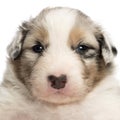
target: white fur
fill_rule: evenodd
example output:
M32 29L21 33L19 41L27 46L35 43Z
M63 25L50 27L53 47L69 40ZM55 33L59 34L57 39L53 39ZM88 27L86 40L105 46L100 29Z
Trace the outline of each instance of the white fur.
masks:
M39 103L32 101L34 102L28 102L30 101L24 99L17 94L11 88L11 91L9 91L5 88L0 89L0 95L1 93L0 101L0 105L2 109L0 109L0 120L46 120L58 120L56 119L63 120L109 120L120 120L120 114L119 116L120 108L120 98L119 96L120 92L117 81L113 80L115 79L111 77L113 76L110 76L104 80L100 84L100 85L95 88L85 99L81 104L81 102L77 102L69 104L57 106L52 105L48 104L44 104L44 102ZM3 111L3 109L6 109L6 112ZM14 105L14 109L12 105L12 103ZM18 102L17 103L17 104L14 103ZM12 118L10 117L13 116Z
M31 91L34 97L34 99L29 95L29 91L20 81L16 76L12 64L8 63L7 69L5 75L5 79L10 79L8 80L12 83L12 87L3 83L0 88L0 120L120 120L120 89L117 82L111 74L106 77L98 84L94 87L90 93L86 93L88 89L86 85L82 75L84 70L84 66L77 54L73 51L71 49L68 44L69 35L76 21L77 13L75 10L72 10L63 8L59 10L52 10L46 15L42 21L40 21L42 25L46 28L49 33L49 42L50 46L47 51L37 62L34 67L30 77L30 81L32 85ZM53 90L49 85L47 80L47 76L51 74L57 76L63 74L67 74L68 82L64 89L59 91L60 93L57 92L57 90ZM98 47L98 43L95 38L90 31L86 29L86 35L85 40L87 43L89 42L97 48ZM26 58L32 61L38 57L32 52L28 51L24 54L27 56ZM94 66L94 59L90 59L85 61L86 65L93 64L94 67L96 67L96 63ZM15 40L13 43L13 48L17 45ZM12 49L8 49L9 53L12 58L11 53ZM39 24L39 16L36 20L37 24ZM108 55L104 50L106 56ZM21 33L19 38L17 39L21 38ZM23 43L27 45L27 42ZM85 93L86 97L83 97ZM93 50L89 52L94 52Z

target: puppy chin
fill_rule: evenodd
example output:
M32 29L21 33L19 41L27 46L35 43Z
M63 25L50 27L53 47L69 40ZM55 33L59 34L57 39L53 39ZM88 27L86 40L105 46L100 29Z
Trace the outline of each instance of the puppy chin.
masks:
M46 102L58 105L63 105L61 104L65 105L63 104L68 104L78 101L80 101L80 98L76 97L72 97L63 95L52 95L54 96L50 96L44 99L42 99Z
M34 95L35 99L37 99L37 101L43 101L48 103L60 105L63 104L67 104L71 103L82 100L80 98L80 97L75 96L77 97L73 96L68 96L58 92L59 93L54 93L50 95L46 96L37 96L34 92L33 97Z

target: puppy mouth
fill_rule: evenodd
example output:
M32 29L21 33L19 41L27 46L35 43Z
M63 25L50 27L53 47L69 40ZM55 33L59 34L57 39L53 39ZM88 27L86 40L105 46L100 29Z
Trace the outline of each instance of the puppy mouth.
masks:
M56 95L59 96L57 95L62 96L69 96L67 91L64 91L64 89L62 90L63 89L59 90L55 90L54 92L51 93L54 95Z
M81 97L73 91L72 91L68 89L62 88L64 89L56 90L49 90L49 92L47 92L45 96L45 93L43 97L40 98L43 100L49 103L60 105L64 104L68 104L73 103L77 101L80 101L81 99Z
M46 98L47 97L53 96L55 98L67 98L67 97L71 98L75 96L74 91L70 89L70 87L66 85L66 87L60 89L56 89L49 87L47 90Z

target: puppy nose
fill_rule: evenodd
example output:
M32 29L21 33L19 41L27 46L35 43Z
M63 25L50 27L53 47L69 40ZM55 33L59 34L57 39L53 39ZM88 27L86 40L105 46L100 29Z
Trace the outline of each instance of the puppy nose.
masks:
M51 83L51 87L53 87L55 89L59 89L64 88L66 83L67 83L67 76L65 75L61 75L58 77L57 77L53 75L49 75L48 77L48 81Z

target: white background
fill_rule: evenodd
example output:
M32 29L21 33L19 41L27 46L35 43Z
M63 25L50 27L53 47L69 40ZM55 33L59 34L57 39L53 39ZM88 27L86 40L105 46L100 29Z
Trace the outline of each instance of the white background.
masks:
M98 23L103 26L104 30L108 33L113 42L119 51L120 45L120 1L118 0L0 0L0 81L2 80L3 74L5 69L7 57L6 48L12 39L18 26L25 20L27 20L31 17L33 17L39 13L43 8L50 6L50 7L59 6L65 6L74 8L78 9L82 11L92 18L92 19ZM115 60L115 61L117 68L116 75L119 79L120 66L119 59L120 61L120 53Z

